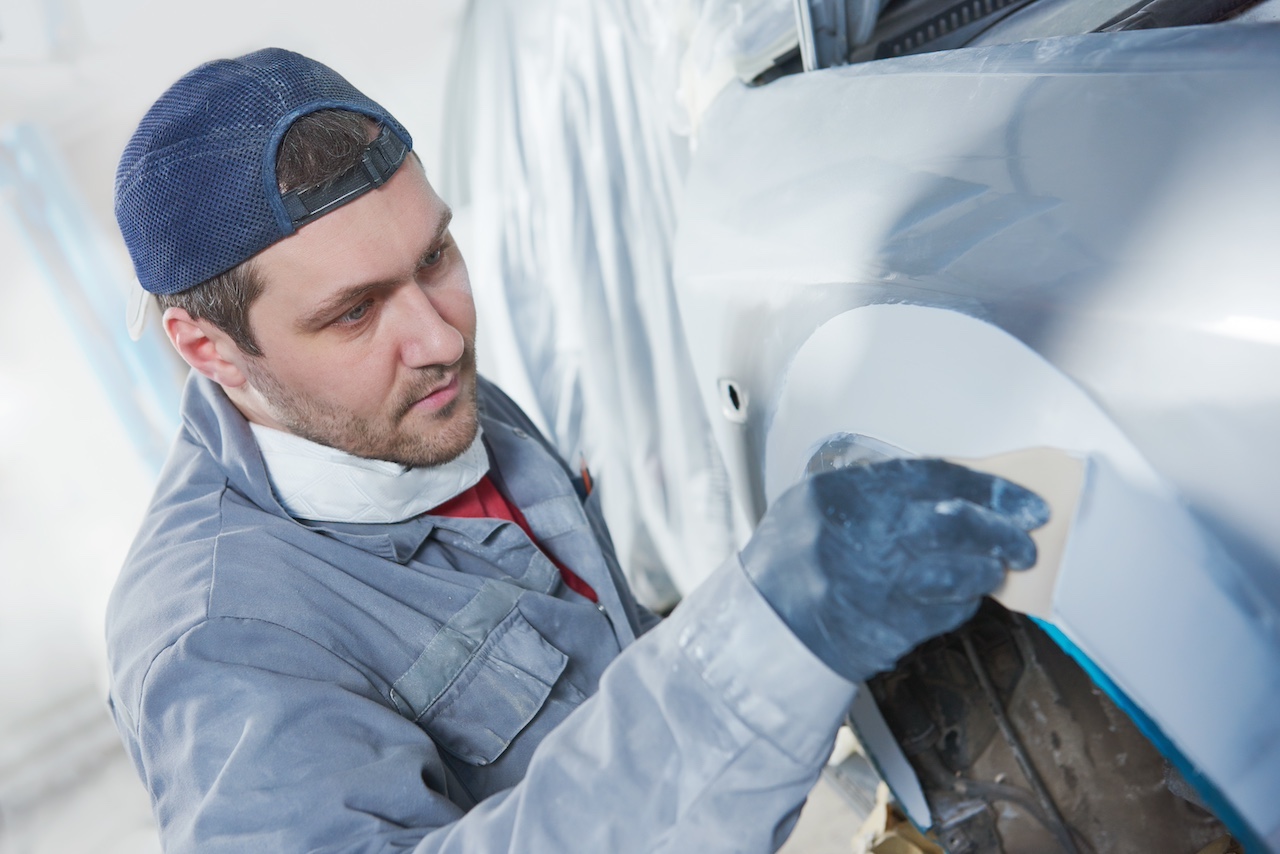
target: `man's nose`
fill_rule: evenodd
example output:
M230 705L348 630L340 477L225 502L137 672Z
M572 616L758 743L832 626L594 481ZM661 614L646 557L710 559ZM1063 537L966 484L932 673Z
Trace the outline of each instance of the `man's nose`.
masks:
M465 346L464 334L449 323L441 313L437 300L442 298L413 285L401 289L400 309L397 313L397 333L400 337L401 358L407 367L420 368L435 365L452 365L462 357Z

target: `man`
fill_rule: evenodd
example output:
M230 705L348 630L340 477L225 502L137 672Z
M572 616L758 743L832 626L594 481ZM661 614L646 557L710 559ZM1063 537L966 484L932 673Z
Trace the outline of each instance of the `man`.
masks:
M938 461L899 461L820 476L793 488L768 511L754 539L660 624L633 600L614 557L595 499L512 402L475 372L475 317L465 265L449 231L449 209L433 190L401 124L330 69L294 53L268 50L199 67L166 91L143 120L123 156L117 179L116 213L143 287L159 297L168 338L193 369L183 400L183 425L107 614L113 715L152 800L167 851L770 851L783 841L822 764L857 681L887 667L922 639L960 624L1009 568L1030 566L1035 548L1026 534L1048 516L1041 501L1015 485Z

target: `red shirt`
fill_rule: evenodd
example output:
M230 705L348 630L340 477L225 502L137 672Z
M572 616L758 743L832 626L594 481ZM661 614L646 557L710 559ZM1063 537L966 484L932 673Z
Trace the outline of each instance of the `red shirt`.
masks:
M513 522L520 526L536 546L537 540L523 515L517 506L506 499L486 474L475 486L430 511L431 515L438 515L462 518L492 518ZM571 589L593 602L598 602L598 597L593 588L573 572L544 550L546 555L558 569L566 585Z

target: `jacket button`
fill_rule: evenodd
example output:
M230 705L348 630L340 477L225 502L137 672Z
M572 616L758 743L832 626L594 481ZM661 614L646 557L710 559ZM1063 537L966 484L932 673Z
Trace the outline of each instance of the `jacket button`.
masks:
M513 431L515 435L519 438L523 439L527 438L527 434L522 429L518 428L514 428Z

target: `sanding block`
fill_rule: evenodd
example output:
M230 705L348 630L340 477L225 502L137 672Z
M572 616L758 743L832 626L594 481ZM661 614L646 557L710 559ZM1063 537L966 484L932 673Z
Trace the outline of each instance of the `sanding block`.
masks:
M950 460L979 471L999 476L1033 491L1048 503L1051 514L1049 522L1030 533L1037 547L1037 561L1030 569L1008 573L1002 586L992 594L997 601L1011 610L1046 619L1051 616L1053 594L1071 528L1088 478L1089 462L1087 457L1054 448L1041 447L1020 450L978 459L956 459Z

